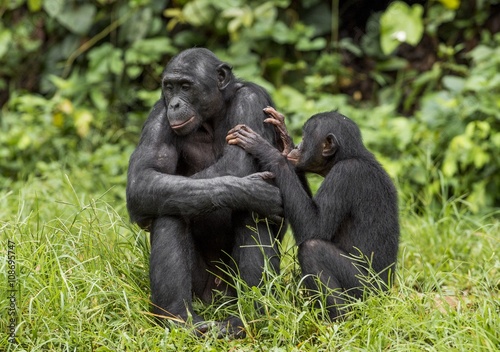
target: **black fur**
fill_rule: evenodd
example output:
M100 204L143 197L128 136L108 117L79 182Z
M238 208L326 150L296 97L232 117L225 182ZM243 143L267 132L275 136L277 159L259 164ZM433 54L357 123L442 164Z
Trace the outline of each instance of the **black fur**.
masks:
M252 211L265 215L282 214L281 197L277 188L257 177L248 175L259 171L257 163L239 147L225 145L225 137L229 127L239 123L249 124L259 132L265 140L276 145L274 129L261 123L265 117L260 107L273 103L268 94L260 86L235 79L228 64L221 62L210 50L198 48L183 51L168 63L162 77L162 97L154 106L143 128L139 144L130 159L127 189L127 207L132 220L151 232L150 278L153 310L159 316L186 321L191 314L195 323L204 320L192 311L192 293L210 303L213 289L232 291L216 275L223 276L216 262L222 261L230 265L233 261L224 253L229 253L238 265L241 276L251 286L258 286L262 276L264 256L272 257L271 265L279 271L279 260L274 240L278 234L277 226L273 226L270 234L264 224L258 224L259 237L248 229L247 225L256 226L251 215ZM256 247L256 238L258 243L265 245L261 248Z
M367 262L362 269L351 256L359 256L360 252L371 261L371 267L385 284L382 288L387 289L397 258L399 231L397 192L387 173L363 144L358 126L348 118L336 112L316 114L305 123L303 130L303 141L285 157L256 133L244 126L238 126L229 132L227 139L232 144L237 144L253 155L268 170L275 174L277 184L282 192L285 214L292 228L298 248L298 257L307 288L320 290L312 276L318 276L324 285L360 298L363 292L359 274L367 274ZM314 198L298 176L296 172L315 172L325 177ZM343 303L342 294L334 294L327 297L330 318L337 318L341 313L337 305Z

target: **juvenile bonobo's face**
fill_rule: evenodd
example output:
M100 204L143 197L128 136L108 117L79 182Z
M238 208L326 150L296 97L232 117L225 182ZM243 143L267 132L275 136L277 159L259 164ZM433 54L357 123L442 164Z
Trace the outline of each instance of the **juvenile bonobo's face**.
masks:
M303 135L303 139L296 148L291 151L287 156L287 158L298 170L315 173L325 176L330 170L332 166L331 160L337 149L334 135L323 128L318 121L311 120L304 126Z
M178 135L186 135L198 129L203 122L209 120L220 110L223 103L223 99L218 86L216 65L211 64L214 58L205 56L195 51L189 54L176 56L167 66L162 77L162 89L167 109L167 117L171 128Z

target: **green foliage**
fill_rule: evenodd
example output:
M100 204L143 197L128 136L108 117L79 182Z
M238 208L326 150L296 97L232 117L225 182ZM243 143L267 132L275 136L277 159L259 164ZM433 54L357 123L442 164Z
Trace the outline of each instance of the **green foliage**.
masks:
M200 0L174 2L126 1L119 0L87 2L19 1L1 5L0 44L0 78L1 128L9 133L0 135L0 178L7 183L33 175L43 176L45 171L63 165L67 168L80 168L91 160L125 174L128 153L136 142L138 133L148 111L159 96L159 78L164 65L177 51L194 46L207 46L233 65L238 76L259 83L270 91L277 105L289 118L288 124L298 140L303 122L315 112L338 109L360 124L367 144L383 161L404 192L415 194L416 206L438 205L444 199L465 196L464 205L475 211L499 204L498 113L499 109L498 36L481 27L486 22L490 7L498 1L479 2L473 7L467 2L451 1L428 2L423 13L421 5L408 6L401 1L393 2L385 12L372 14L366 25L366 33L358 40L338 37L339 11L319 1L255 0L251 1L229 0L222 1ZM404 55L408 49L403 42L416 46L413 50L427 50L428 68L423 70ZM479 44L466 52L464 43L454 34ZM115 166L96 160L95 154L119 163ZM434 46L422 42L431 37ZM366 61L368 69L358 66ZM394 34L405 33L405 39Z
M442 89L427 96L423 102L421 113L417 115L417 119L429 130L446 129L439 134L431 135L422 131L422 138L426 144L431 145L433 154L438 155L444 159L442 163L438 165L445 178L445 183L453 189L453 194L466 194L466 199L474 211L478 211L482 207L495 204L500 186L500 156L498 152L500 145L500 76L497 70L500 63L499 54L500 35L497 34L488 44L479 45L468 54L471 59L470 72L464 77L450 75L444 76L442 80Z

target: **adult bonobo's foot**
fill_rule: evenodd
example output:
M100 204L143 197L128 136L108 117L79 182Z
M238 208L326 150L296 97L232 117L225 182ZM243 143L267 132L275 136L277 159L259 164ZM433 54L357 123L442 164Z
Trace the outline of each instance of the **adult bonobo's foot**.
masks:
M241 319L235 316L232 316L221 322L218 323L220 331L219 336L223 337L225 336L234 339L246 338L246 333L243 322Z
M199 323L194 326L194 333L198 336L212 336L216 334L217 338L223 338L238 339L246 337L246 334L242 320L233 316L221 322L211 321L207 321Z

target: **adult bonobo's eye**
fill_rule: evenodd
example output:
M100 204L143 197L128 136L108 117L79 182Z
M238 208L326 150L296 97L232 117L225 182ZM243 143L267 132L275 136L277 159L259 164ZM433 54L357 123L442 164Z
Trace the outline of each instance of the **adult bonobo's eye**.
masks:
M171 83L165 82L164 82L163 86L164 90L169 91L169 92L173 90L173 85Z

